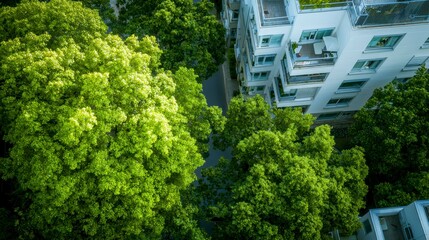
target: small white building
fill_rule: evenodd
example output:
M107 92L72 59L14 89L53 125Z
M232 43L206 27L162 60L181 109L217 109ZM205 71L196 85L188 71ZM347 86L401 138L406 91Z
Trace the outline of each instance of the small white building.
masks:
M425 240L429 239L429 200L419 200L421 201L416 201L404 207L398 207L374 209L369 210L369 212L360 218L363 227L358 231L356 236L358 240Z
M362 107L370 97L374 89L381 87L394 80L404 81L414 75L417 68L423 64L429 65L429 0L357 0L329 3L317 6L308 3L313 0L230 0L223 0L223 21L227 31L227 37L235 40L234 48L237 61L237 71L242 93L246 95L262 94L267 102L278 107L302 107L305 113L310 113L318 117L319 122L346 119Z

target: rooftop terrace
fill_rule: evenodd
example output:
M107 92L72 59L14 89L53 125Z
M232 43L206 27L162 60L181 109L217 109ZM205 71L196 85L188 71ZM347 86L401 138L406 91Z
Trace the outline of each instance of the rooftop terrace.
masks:
M289 24L290 22L286 9L286 5L284 0L258 0L258 4L259 12L261 18L261 22L262 26L269 26L276 25Z

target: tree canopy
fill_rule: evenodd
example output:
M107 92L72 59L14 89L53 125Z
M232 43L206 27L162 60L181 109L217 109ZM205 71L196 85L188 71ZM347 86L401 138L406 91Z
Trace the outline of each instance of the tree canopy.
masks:
M222 119L219 108L208 108L192 70L180 68L175 72L159 70L161 51L158 47L154 37L147 36L140 39L131 36L124 40L117 36L105 34L107 29L96 12L82 7L81 3L62 0L53 0L47 3L26 1L13 8L9 7L0 8L0 113L1 129L4 138L11 146L8 157L0 160L0 173L2 178L16 181L22 202L15 208L18 216L16 228L22 238L53 238L57 239L102 238L158 239L163 236L188 239L201 238L205 236L191 216L197 207L188 204L184 195L195 178L194 170L204 162L196 140L206 140L214 121L208 117L219 119L215 129L222 129Z
M325 125L310 129L314 118L309 115L303 115L300 109L278 109L270 110L262 97L259 96L245 100L236 97L231 101L224 130L217 135L223 147L232 147L233 155L232 159L221 159L217 166L203 170L203 179L199 181L198 189L201 196L205 215L207 220L215 223L215 238L228 239L320 239L336 227L346 233L351 233L360 227L358 211L365 206L363 199L367 190L364 180L368 172L361 148L354 148L340 153L334 150L334 141L330 133L330 127Z
M198 76L199 81L205 80L212 74L217 71L219 65L224 62L225 46L225 31L222 25L212 13L213 9L213 4L206 0L194 2L193 0L135 0L131 1L123 1L124 6L121 9L117 23L112 26L113 32L123 35L127 35L134 34L140 37L148 35L155 36L163 52L161 59L162 66L166 69L175 71L181 67L193 68Z
M415 200L429 198L428 178L429 174L429 84L429 75L423 66L413 78L403 84L393 82L381 89L376 89L372 97L367 103L355 116L355 121L352 127L351 134L355 143L364 148L367 156L367 162L370 170L369 183L378 206L388 206L405 205Z

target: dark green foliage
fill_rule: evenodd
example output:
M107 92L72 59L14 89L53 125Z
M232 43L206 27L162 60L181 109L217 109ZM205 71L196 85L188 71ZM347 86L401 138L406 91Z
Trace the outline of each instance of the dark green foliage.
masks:
M208 108L192 70L181 68L176 72L164 71L159 68L161 51L153 37L145 36L139 40L133 35L124 40L117 36L106 34L106 28L96 11L83 8L81 3L62 0L53 0L48 2L27 1L14 8L8 7L0 9L0 82L0 125L4 140L11 144L7 154L0 159L0 177L14 182L12 199L16 198L15 204L0 206L0 216L7 217L13 223L0 230L9 231L11 225L22 239L158 239L162 237L178 239L204 239L205 235L193 219L198 209L187 196L187 190L196 177L194 172L203 160L196 142L206 140L212 124L217 132L223 129L222 117L219 108Z
M228 48L227 57L228 57L229 67L229 71L232 79L237 79L236 65L236 61L235 57L234 48Z
M375 90L373 96L364 107L356 115L351 134L355 143L363 147L367 156L367 161L370 171L369 181L377 206L387 206L404 205L415 200L429 198L429 186L425 181L429 166L429 75L424 68L420 68L416 75L405 84L391 83L384 88Z
M134 34L140 37L148 35L156 36L161 49L164 51L161 59L162 65L165 69L176 71L181 67L193 68L198 77L199 81L203 81L218 69L218 65L224 62L225 45L225 41L224 37L225 31L222 25L212 13L213 8L213 4L206 0L195 3L191 0L136 0L127 2L126 6L120 12L118 25L113 27L113 31L124 36Z
M360 227L358 211L365 206L363 199L367 190L364 180L368 172L361 148L355 148L338 153L334 149L334 142L328 126L322 126L309 130L314 118L309 115L303 115L300 109L275 109L271 111L261 96L245 100L238 98L232 99L227 114L227 120L224 130L216 136L218 144L223 148L231 147L234 157L230 159L221 159L217 166L203 170L203 178L199 183L198 189L203 201L203 211L207 220L215 224L214 239L321 239L334 228L340 229L346 233L351 233Z

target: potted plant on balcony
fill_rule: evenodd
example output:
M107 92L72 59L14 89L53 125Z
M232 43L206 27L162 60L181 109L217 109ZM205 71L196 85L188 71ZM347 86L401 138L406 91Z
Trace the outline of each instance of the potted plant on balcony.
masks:
M296 49L298 47L298 43L296 42L292 42L292 47L294 54Z
M297 54L296 50L298 47L298 43L296 42L292 42L291 45L293 52L297 57L301 57L301 54L298 52Z

